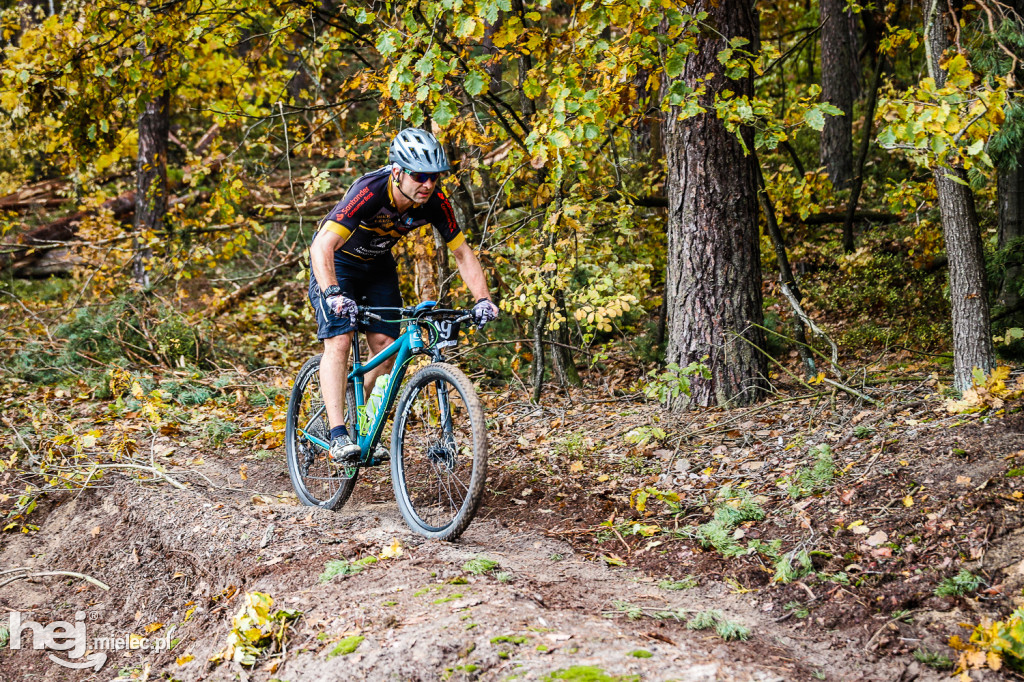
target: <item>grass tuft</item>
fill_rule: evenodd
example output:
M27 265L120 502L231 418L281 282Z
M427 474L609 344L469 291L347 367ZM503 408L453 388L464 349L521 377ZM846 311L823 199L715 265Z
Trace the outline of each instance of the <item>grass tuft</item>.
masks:
M328 561L325 565L325 569L319 578L319 583L325 583L339 576L346 577L357 574L370 565L377 562L377 558L373 556L368 556L355 561L351 561L344 559Z
M682 579L673 581L669 580L661 580L658 585L661 589L677 591L680 590L687 590L695 588L699 585L697 578L691 574L689 574Z
M923 648L919 648L913 652L914 658L921 663L938 670L944 670L953 668L953 661L948 657L940 653L931 651Z
M488 558L480 556L472 559L464 563L461 567L462 570L473 575L481 575L498 569L500 565L498 562Z

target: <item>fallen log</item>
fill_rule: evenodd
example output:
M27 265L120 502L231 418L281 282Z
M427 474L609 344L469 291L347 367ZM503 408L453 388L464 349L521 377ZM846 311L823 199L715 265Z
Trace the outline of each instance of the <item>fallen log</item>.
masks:
M16 241L5 245L10 247L0 257L0 270L5 270L17 264L18 269L31 268L33 264L41 255L33 259L32 249L37 246L69 241L75 236L78 226L84 218L91 214L91 210L79 211L42 226L33 229L19 235ZM132 213L135 207L135 191L131 191L102 203L101 208L112 211L115 217L120 219Z
M78 261L68 256L63 247L75 245L73 242L79 223L93 211L81 211L21 234L17 242L0 245L0 270L11 269L17 277L38 277L53 274L67 274ZM136 192L132 191L103 203L101 207L112 211L115 218L123 220L134 213ZM206 201L212 194L207 191L194 191L182 196L172 197L168 203L169 207L185 202ZM215 232L222 229L214 228L205 230L193 230L192 233ZM126 234L125 239L131 238Z
M67 199L53 196L57 191L66 187L65 181L49 179L26 186L8 195L0 197L0 210L20 210L34 206L45 205L57 205L67 202Z

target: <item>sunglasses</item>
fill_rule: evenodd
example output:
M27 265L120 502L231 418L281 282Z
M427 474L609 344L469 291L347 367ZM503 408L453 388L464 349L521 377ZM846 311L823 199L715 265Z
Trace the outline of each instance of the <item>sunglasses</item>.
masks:
M433 181L435 182L439 180L441 173L437 172L433 172L429 173L425 172L413 172L403 169L404 172L416 182L421 184L429 181Z

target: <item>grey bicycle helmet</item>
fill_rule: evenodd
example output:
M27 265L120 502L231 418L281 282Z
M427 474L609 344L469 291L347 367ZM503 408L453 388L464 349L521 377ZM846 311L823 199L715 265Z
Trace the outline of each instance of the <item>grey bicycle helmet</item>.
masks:
M411 172L438 172L451 170L445 151L433 134L418 128L407 128L398 133L391 143L389 150L389 161Z

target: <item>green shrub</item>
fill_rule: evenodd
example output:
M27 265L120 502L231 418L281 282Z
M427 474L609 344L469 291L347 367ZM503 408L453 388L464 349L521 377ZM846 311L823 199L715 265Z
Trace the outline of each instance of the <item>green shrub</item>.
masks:
M963 596L972 592L978 589L982 583L981 578L974 575L966 569L962 569L957 575L943 580L939 583L934 592L937 597L959 596Z

